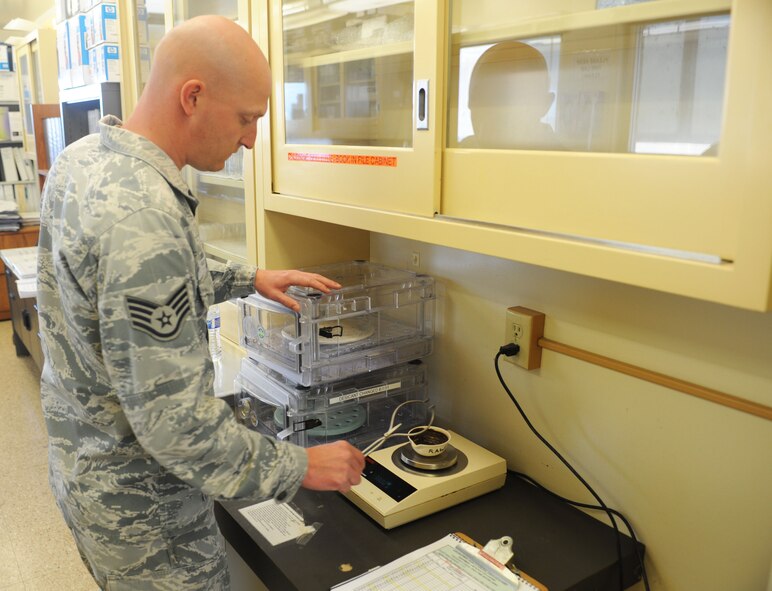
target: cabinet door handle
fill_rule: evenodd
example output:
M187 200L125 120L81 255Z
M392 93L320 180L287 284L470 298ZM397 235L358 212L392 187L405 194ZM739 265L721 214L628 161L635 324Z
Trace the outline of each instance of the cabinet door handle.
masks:
M429 130L429 79L416 80L416 129L421 130Z
M25 329L29 331L30 329L31 331L31 318L28 310L24 309L21 314L22 318L22 322Z

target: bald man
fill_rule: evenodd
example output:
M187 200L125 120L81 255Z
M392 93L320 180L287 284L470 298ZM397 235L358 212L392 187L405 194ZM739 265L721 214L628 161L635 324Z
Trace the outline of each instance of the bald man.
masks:
M100 131L65 148L51 170L44 190L39 249L38 299L45 363L41 380L42 405L49 435L50 482L55 497L88 568L102 590L189 590L229 588L224 542L214 519L212 499L289 500L301 485L316 490L346 490L359 481L364 462L361 452L344 442L306 449L262 437L236 423L228 405L212 396L213 365L208 355L205 320L208 305L255 291L296 309L299 305L283 293L292 284L309 286L324 292L340 286L319 275L290 271L270 271L207 261L194 219L197 202L179 173L184 164L208 171L218 170L239 147L253 148L257 121L265 113L270 90L270 72L264 56L246 32L225 18L208 16L194 19L171 31L158 45L150 78L137 107L125 125L111 115L100 121Z

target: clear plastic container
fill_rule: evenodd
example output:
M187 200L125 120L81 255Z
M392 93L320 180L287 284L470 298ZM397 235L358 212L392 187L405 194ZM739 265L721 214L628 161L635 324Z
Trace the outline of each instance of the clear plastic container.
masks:
M324 275L340 283L343 287L326 295L310 288L292 287L286 292L300 303L299 314L256 293L239 300L240 341L250 357L282 374L296 384L308 386L334 381L421 358L432 352L435 283L432 277L364 261L353 261L304 269Z
M398 405L409 400L428 400L428 389L424 368L420 361L376 371L369 374L315 387L305 387L294 384L279 374L248 359L244 359L236 383L235 409L238 420L261 433L305 447L321 444L343 439L362 449L382 436L389 426L392 414ZM397 422L403 424L398 431L405 432L415 426L425 424L429 417L428 405L424 404L408 404L398 411Z

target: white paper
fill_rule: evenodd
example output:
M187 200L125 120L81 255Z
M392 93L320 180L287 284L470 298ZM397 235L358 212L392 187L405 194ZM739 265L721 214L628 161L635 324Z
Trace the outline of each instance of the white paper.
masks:
M16 280L16 284L19 298L21 299L28 298L37 298L37 282L36 278L25 278L25 279Z
M0 255L6 264L18 279L33 278L37 277L37 247L20 247L22 248L6 249L0 251Z
M315 531L314 526L306 526L301 516L286 503L278 503L273 500L268 500L239 510L249 523L263 535L269 543L275 546L284 542L295 539L305 534L309 534Z
M340 585L334 587L335 591L396 591L406 589L430 589L434 591L537 591L530 583L508 571L501 571L486 560L478 556L475 548L451 534L435 542L408 554L386 565Z

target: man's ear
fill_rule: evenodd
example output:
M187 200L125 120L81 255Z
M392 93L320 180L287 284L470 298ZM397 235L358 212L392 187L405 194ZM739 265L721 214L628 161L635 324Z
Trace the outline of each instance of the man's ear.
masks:
M184 112L189 116L193 115L198 105L198 100L201 96L205 88L205 84L201 81L196 79L192 79L185 82L182 86L180 92L180 102Z

